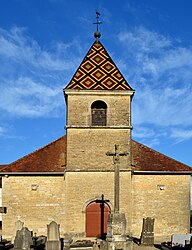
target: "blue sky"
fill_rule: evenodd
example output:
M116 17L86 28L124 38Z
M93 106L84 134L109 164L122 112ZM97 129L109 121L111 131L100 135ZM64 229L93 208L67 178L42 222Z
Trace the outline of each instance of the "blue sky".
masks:
M95 13L96 9L100 10L102 23L100 30L102 34L101 41L129 83L136 92L132 104L133 138L138 141L158 151L189 165L192 165L192 38L191 26L192 22L192 0L120 0L80 0L0 0L0 130L0 164L9 163L47 144L65 134L65 113L66 109L63 94L63 89L68 83L87 52L94 41L93 34L96 28L93 24L95 20Z

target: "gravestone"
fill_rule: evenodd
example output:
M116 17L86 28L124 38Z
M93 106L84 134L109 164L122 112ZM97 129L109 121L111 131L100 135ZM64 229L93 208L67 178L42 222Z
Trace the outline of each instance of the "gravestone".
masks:
M172 234L171 240L172 238L171 242L172 240L172 247L180 246L181 247L185 247L186 241L190 242L192 235L192 234L174 234L173 236Z
M98 246L97 242L94 242L93 246L93 250L100 250L99 246Z
M17 232L17 231L22 229L24 225L24 221L23 223L18 217L18 219L15 223L15 236Z
M61 248L60 236L60 232L59 229L60 225L59 225L54 221L53 221L48 225L47 226L47 235L46 250L60 250Z
M18 216L16 223L15 221L14 230L14 234L12 239L12 243L14 241L17 231L22 229L24 225L24 221L23 223L20 219L20 216Z
M146 245L148 245L149 246L154 244L154 219L149 217L145 218L143 218L143 224L141 236L141 244Z
M14 249L17 250L30 250L32 245L33 245L33 243L31 233L27 227L23 227L21 230L17 230L16 236L14 242Z

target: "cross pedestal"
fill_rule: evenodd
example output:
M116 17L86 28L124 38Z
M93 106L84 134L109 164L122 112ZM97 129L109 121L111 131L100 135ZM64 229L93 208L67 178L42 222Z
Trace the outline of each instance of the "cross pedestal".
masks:
M108 250L132 250L133 246L133 243L127 238L126 231L126 221L125 214L123 213L113 213L109 215L107 229L107 240Z

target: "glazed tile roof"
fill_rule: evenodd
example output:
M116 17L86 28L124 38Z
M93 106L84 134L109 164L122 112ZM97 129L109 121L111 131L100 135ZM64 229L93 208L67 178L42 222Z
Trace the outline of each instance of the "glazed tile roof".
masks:
M4 173L7 172L27 172L52 173L60 173L64 172L66 163L66 135L57 140L34 152L10 164L4 165L0 165L0 171ZM192 173L192 168L186 165L164 155L142 144L132 140L132 162L135 171L159 171L164 172L168 171L173 172L187 172Z
M75 89L79 90L82 89L91 90L89 89L96 90L133 90L122 75L113 61L101 43L101 42L96 40L93 44L79 67L74 75L72 79L65 89Z

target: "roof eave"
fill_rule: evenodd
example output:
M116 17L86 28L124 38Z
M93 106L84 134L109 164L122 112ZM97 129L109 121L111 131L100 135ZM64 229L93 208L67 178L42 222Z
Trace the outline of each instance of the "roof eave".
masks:
M51 176L55 175L53 176L61 176L65 175L65 171L61 172L0 172L0 176L3 176L8 178L10 176L25 176L23 175L27 176L25 175L34 176L42 176L44 175Z
M136 175L141 175L139 174L146 175L154 175L152 174L157 175L192 175L192 170L190 171L141 171L143 170L139 171L140 170L134 171L133 169L132 173Z
M89 89L91 90L83 89L82 90L76 89L65 89L63 90L65 95L71 95L69 94L75 95L73 94L78 95L99 95L97 94L102 95L122 95L133 96L135 92L136 91L131 89L129 90L112 90L114 89L110 90L95 90Z

